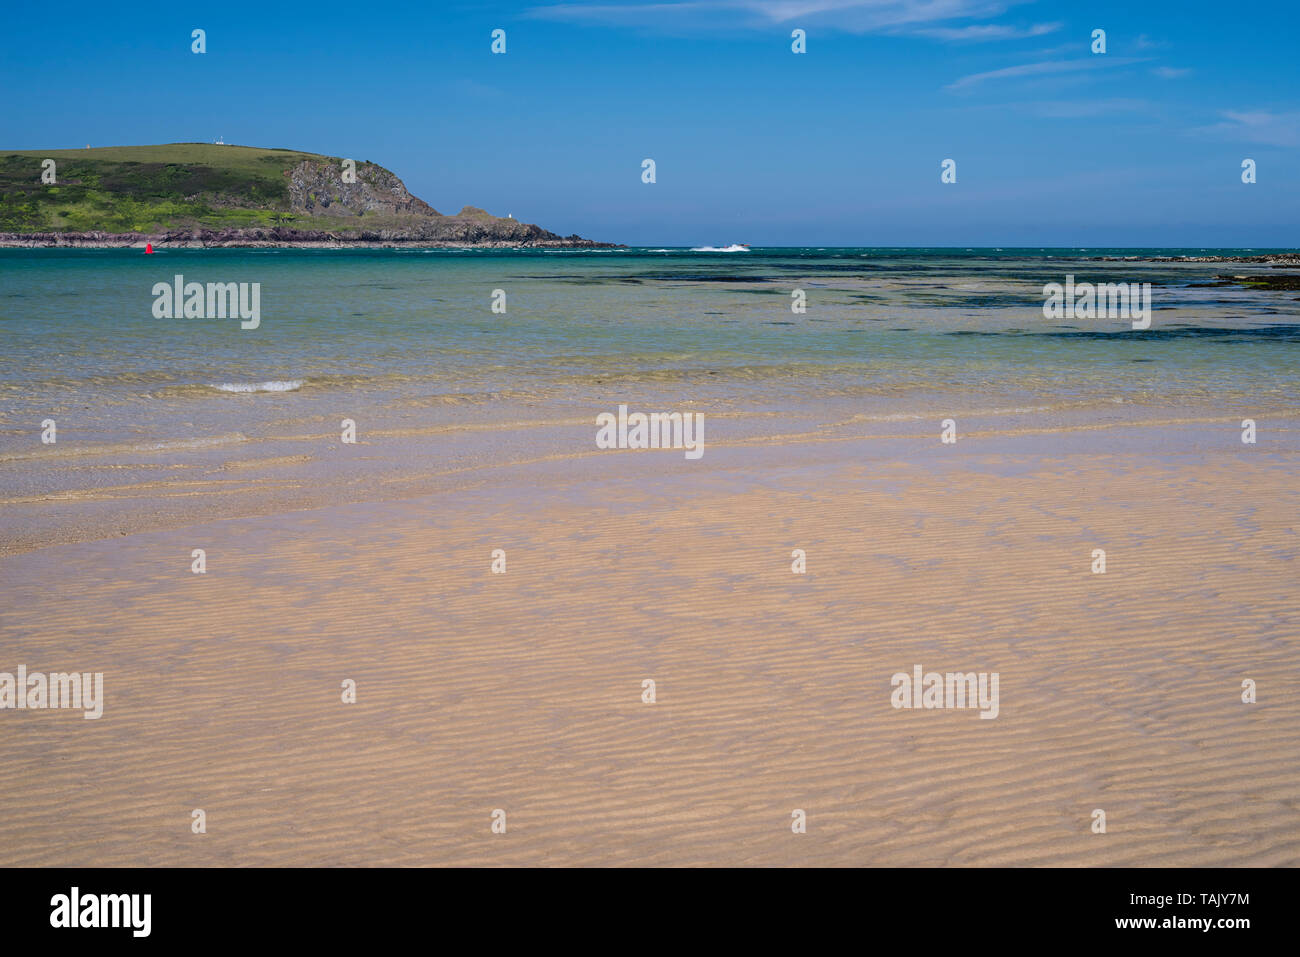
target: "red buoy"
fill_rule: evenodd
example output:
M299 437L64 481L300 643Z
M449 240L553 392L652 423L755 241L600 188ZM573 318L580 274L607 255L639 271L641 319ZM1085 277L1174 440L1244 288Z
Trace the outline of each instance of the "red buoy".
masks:
M145 249L146 254L152 254L154 251L151 243L147 243L146 246L146 251Z

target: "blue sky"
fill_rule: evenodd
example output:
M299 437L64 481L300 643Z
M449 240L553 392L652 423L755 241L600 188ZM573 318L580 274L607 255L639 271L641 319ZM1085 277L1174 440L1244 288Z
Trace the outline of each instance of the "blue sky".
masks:
M0 147L18 149L212 140L315 151L381 163L441 212L476 205L560 232L634 244L877 245L1300 246L1300 6L1292 2L997 2L990 0L699 0L680 3L321 3L9 4L0 45ZM207 54L190 53L192 29L207 30ZM490 53L492 29L506 29L507 54ZM1257 161L1257 183L1241 183L1242 159ZM940 183L941 162L957 161L957 183ZM790 52L795 27L807 32L807 54ZM1106 54L1090 52L1092 30L1106 30ZM657 161L657 183L640 181L644 158Z

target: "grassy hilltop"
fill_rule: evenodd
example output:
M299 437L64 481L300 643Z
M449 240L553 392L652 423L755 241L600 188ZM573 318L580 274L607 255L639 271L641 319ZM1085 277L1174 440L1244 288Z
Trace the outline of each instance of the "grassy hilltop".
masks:
M292 217L287 171L302 162L329 158L302 152L204 144L170 144L166 145L0 153L0 231L80 231L139 232L187 226L234 227L277 224L286 217ZM40 181L41 161L48 157L56 162L57 184L47 186Z
M80 238L89 241L141 239L238 244L249 241L278 243L341 241L519 245L597 245L574 236L566 239L536 227L467 206L454 216L444 216L411 194L393 172L367 161L355 161L355 182L344 182L344 158L284 149L193 143L62 150L0 151L0 233L8 240L30 239L53 245ZM56 183L42 183L42 160L55 160Z

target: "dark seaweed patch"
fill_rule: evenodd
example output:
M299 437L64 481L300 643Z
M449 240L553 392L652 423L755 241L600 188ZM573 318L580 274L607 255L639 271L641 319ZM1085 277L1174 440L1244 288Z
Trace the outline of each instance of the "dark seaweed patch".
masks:
M1112 340L1126 338L1163 341L1167 340L1190 339L1228 341L1287 341L1300 342L1300 324L1289 323L1250 328L1193 327L1179 328L1156 328L1144 330L1098 331L1081 331L1066 333L1042 333L1047 336L1058 338Z
M1084 330L1065 332L993 332L973 330L960 330L944 333L950 336L1017 337L1033 336L1066 339L1108 341L1125 339L1162 341L1184 339L1228 341L1300 341L1300 324L1287 323L1250 328L1197 327L1191 326L1156 328L1145 330L1090 331Z

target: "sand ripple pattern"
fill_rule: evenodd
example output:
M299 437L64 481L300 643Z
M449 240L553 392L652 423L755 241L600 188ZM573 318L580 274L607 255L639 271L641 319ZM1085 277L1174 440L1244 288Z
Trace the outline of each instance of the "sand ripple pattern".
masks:
M620 477L617 466L540 487L496 488L223 521L0 558L7 596L0 619L5 669L105 671L105 717L90 722L71 712L0 713L0 864L9 865L1152 865L1295 865L1300 862L1300 672L1296 607L1297 497L1294 456L1213 456L1192 466L1129 454L1023 458L1014 477L970 442L943 467L852 463ZM919 663L928 669L1000 672L1001 716L988 722L971 711L893 711L889 676ZM190 548L207 549L207 575L189 573ZM489 574L489 552L507 549L508 574ZM808 575L790 573L793 547L807 549ZM1092 548L1107 549L1108 573L1089 573ZM1107 810L1108 834L1089 833L1092 809ZM206 810L208 834L190 833L190 809ZM490 833L492 809L507 810L508 834ZM808 834L790 833L792 809L808 812ZM1258 681L1258 704L1239 701L1245 677ZM357 681L357 704L340 703L342 679ZM640 702L642 679L656 679L658 703Z

